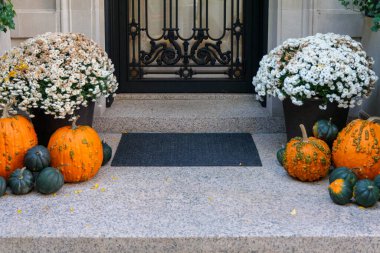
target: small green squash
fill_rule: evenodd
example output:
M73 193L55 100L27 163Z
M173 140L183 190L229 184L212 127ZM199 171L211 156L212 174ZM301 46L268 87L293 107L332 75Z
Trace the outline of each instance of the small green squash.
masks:
M320 120L315 123L313 127L313 134L315 138L321 139L328 143L332 143L337 137L339 131L337 126L331 122L331 117L330 120Z
M341 178L334 180L331 184L330 184L328 188L330 196L333 202L340 205L344 205L350 202L352 198L353 194L353 188L352 184L345 180Z
M103 157L102 166L103 166L109 162L112 156L112 148L104 141L102 141L103 153Z
M45 168L49 166L51 160L49 151L46 147L39 145L28 150L26 154L24 159L24 163L27 169L33 172L38 172Z
M330 173L329 180L330 184L331 183L337 179L344 179L344 180L349 182L353 186L355 185L358 179L356 175L349 169L345 167L340 167L335 169Z
M8 181L8 183L10 187L13 194L17 195L21 195L29 193L33 188L34 184L34 178L32 172L28 170L25 168L21 169L18 169L13 172L10 177Z
M281 166L283 166L283 163L285 151L285 147L284 146L278 150L276 154L277 159Z
M7 184L6 180L2 177L0 177L0 197L2 197L6 192Z
M364 180L359 180L354 187L354 193L353 195L357 204L364 207L370 207L376 204L379 199L380 194L379 189L374 183L373 181L366 179L362 179Z
M47 167L40 172L36 180L36 190L41 193L44 194L51 194L56 192L60 190L64 184L64 178L61 172L57 169L51 167Z
M374 179L374 183L380 190L380 175L377 175Z

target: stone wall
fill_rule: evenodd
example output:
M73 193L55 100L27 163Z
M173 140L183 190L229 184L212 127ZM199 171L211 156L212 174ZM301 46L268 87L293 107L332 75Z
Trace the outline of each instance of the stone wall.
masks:
M11 32L12 44L15 45L26 39L45 32L76 32L85 34L103 46L104 46L104 0L12 0L15 6L17 14L15 21L16 25L16 29Z

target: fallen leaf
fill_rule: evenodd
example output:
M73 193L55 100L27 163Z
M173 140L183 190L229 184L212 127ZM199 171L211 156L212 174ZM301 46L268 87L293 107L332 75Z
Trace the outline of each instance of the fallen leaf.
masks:
M95 185L91 187L92 190L97 189L99 188L99 184L97 182Z
M58 195L55 193L51 196L56 197Z
M106 188L101 188L101 192L105 192L106 190Z
M70 196L70 194L68 193L63 195L66 197Z
M75 190L74 192L75 194L79 194L83 192L83 190Z
M214 198L212 197L208 197L208 201L211 202L215 201L214 200Z
M18 214L22 214L22 210L20 209L18 209L17 212Z
M294 209L289 213L293 216L297 215L297 211L298 210Z
M111 179L115 181L116 180L118 180L118 177L112 176Z
M365 210L366 208L362 206L358 206L359 209Z
M73 213L74 212L74 208L72 207L70 207L70 212Z

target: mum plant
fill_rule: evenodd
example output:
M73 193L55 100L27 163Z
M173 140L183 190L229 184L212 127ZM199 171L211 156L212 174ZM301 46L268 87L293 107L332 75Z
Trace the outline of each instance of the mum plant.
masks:
M8 29L14 29L15 27L14 18L16 14L12 2L9 0L0 0L0 31L5 32L7 32Z
M4 55L0 64L0 81L1 85L0 106L11 105L16 109L25 111L37 108L57 118L73 117L76 111L103 96L107 97L114 94L118 86L116 78L113 74L114 66L104 50L95 43L81 34L67 33L47 33L25 41L18 47L12 49Z
M291 99L293 104L301 106L305 100L316 99L321 101L320 109L326 109L328 103L337 103L339 107L346 108L361 104L364 97L368 97L373 89L378 78L372 69L374 62L372 58L367 56L360 43L347 36L330 33L328 34L318 34L314 36L298 39L290 39L271 51L268 55L264 56L260 63L260 67L257 74L253 79L253 84L257 93L257 98L260 99L267 95L277 96L280 100Z
M375 32L380 30L380 0L339 0L347 9L351 4L355 7L360 11L366 15L373 18L373 25L370 30L375 31Z

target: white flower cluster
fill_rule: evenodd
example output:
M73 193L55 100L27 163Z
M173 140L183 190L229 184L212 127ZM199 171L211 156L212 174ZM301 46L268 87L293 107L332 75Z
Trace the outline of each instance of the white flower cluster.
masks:
M0 57L0 110L2 110L5 117L7 117L8 113L16 114L18 109L25 111L29 108L39 100L37 96L34 95L38 93L35 87L28 85L28 81L25 76L29 69L27 64L23 60L22 56L22 52L20 48L16 48L6 53ZM17 105L17 108L14 106Z
M104 50L99 47L96 43L81 34L46 33L26 41L16 48L14 48L3 56L3 60L0 64L0 83L8 90L18 90L12 95L9 91L0 94L0 102L4 104L13 97L17 97L17 102L15 105L18 109L27 110L34 108L39 108L45 111L45 113L53 115L57 118L63 118L74 115L76 110L83 106L86 107L92 101L94 102L102 96L106 97L115 93L118 86L116 78L113 74L114 70L114 66ZM15 71L20 68L22 71Z
M372 58L368 57L360 44L348 36L344 36L330 33L328 34L318 34L314 36L298 39L290 39L286 41L281 45L273 50L267 55L263 57L257 74L253 79L253 84L257 93L257 98L262 100L262 97L267 95L276 96L281 100L288 98L296 105L302 105L304 100L311 99L317 99L321 100L321 109L326 109L328 103L337 103L339 107L347 108L362 104L362 97L368 97L373 89L378 78L372 69L374 62Z

